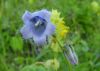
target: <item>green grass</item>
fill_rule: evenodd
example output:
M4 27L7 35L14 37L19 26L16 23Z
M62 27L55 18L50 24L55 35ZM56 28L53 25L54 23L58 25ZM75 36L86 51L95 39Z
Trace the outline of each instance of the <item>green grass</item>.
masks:
M37 10L46 9L50 10L55 9L56 9L60 12L62 17L64 17L64 20L66 23L70 28L70 34L68 39L70 39L73 43L74 48L78 56L79 60L79 64L74 66L70 67L73 71L99 71L100 69L100 7L98 11L99 12L95 12L95 11L91 5L91 4L93 0L53 0L0 0L0 71L17 71L22 70L22 68L28 65L34 64L36 62L41 61L45 61L49 59L55 58L55 57L56 56L58 59L60 62L60 69L59 67L58 71L69 71L69 67L66 63L64 59L63 54L57 54L57 57L56 54L49 49L51 48L43 49L43 50L41 54L37 57L37 55L36 57L33 51L31 56L30 54L30 50L31 44L28 42L23 40L21 36L20 35L19 31L23 24L21 17L26 10L28 10L31 12L33 12ZM36 66L37 70L39 68L41 69L38 71L46 71L40 66ZM99 5L100 6L100 0L96 0ZM30 65L29 69L31 67ZM34 71L36 69L32 70ZM54 57L54 53L55 55Z

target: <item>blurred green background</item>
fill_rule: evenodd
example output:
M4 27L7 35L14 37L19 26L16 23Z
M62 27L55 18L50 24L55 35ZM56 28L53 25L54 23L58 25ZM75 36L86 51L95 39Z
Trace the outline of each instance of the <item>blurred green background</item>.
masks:
M23 14L26 10L30 10L28 11L33 12L37 10L46 9L50 10L55 9L61 12L61 16L64 17L64 21L66 22L66 25L70 27L70 32L72 33L71 40L72 42L79 59L79 64L75 66L72 66L72 70L75 71L100 71L100 0L4 0L0 0L0 71L19 71L25 66L31 64L35 62L35 57L34 55L32 56L28 54L30 50L29 47L32 46L28 42L23 40L19 33L20 28L22 27L23 23L21 18ZM69 67L65 64L64 63L62 59L62 57L60 54L59 59L61 60L60 69L59 67L58 71L69 71L68 68ZM49 51L48 50L49 54L45 54L45 55L41 57L41 56L36 59L39 60L45 61L45 59L53 58L52 57L53 53L52 53ZM96 1L97 3L98 4L93 3L93 1ZM36 71L45 71L41 69Z

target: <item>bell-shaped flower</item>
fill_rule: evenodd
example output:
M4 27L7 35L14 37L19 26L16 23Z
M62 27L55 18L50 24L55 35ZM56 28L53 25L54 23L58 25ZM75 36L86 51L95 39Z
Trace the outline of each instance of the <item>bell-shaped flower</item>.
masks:
M47 39L47 37L51 36L54 32L55 28L55 27L50 20L51 14L52 13L47 10L39 10L41 11L37 11L32 13L28 11L27 11L23 14L22 19L24 23L24 24L20 31L24 39L33 39L35 44L38 45L42 45L46 43Z

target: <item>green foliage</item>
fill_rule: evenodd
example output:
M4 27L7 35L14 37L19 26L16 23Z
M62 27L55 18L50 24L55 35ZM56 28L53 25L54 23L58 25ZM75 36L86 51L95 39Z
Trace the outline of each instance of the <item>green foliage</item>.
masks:
M16 51L17 50L22 50L23 48L23 42L21 37L12 37L10 43L10 44L12 48L12 49Z
M39 65L29 65L27 66L26 66L19 71L47 71L43 66Z
M0 71L47 71L45 67L41 65L32 65L36 62L40 61L44 62L49 59L57 58L60 63L60 66L58 70L56 71L100 71L100 0L0 0ZM62 17L63 15L66 25L70 27L70 33L68 36L67 40L71 41L78 56L79 60L79 64L75 66L71 67L73 65L68 64L68 63L62 54L59 51L58 53L51 50L51 47L50 49L48 44L47 48L43 48L40 54L37 56L33 53L34 50L31 45L27 41L23 41L21 36L19 34L19 29L22 27L23 23L21 18L25 10L30 10L28 11L34 12L34 11L43 9L45 8L49 10L56 9L60 12ZM95 1L99 4L97 4L94 2L93 4L93 1ZM51 69L50 71L52 71ZM99 5L99 8L98 6Z

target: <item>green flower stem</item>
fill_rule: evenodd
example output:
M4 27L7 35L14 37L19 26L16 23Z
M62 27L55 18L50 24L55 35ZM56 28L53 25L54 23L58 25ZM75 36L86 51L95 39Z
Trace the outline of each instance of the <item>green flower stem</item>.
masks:
M64 53L65 50L64 49L60 42L56 37L55 35L53 36L56 40L56 41L61 48L63 53ZM69 68L68 66L69 70L70 71L72 71L72 67L69 61L68 62L68 58L67 60L64 55L64 59L65 58L67 64L68 64Z

